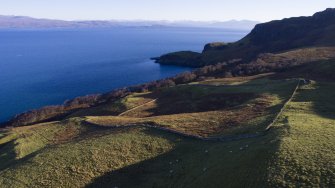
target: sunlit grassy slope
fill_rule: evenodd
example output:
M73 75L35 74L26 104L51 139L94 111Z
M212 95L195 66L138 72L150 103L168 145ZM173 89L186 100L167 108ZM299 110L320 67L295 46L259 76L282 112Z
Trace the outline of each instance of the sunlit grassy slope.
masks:
M120 116L91 116L87 117L87 121L91 123L107 126L120 126L132 124L147 124L167 128L184 133L205 137L240 134L260 131L264 129L274 117L284 103L291 95L297 84L297 80L277 80L261 79L251 80L252 76L249 80L237 79L210 80L205 82L195 83L188 85L183 85L158 91L154 93L149 93L140 95L142 100L146 101L155 99L155 102L147 103L139 108L128 110ZM127 97L127 101L132 101L139 98L139 94Z
M155 132L148 130L138 128L129 130L115 130L92 127L88 127L71 122L72 123L50 125L37 125L26 133L26 131L13 129L14 139L6 144L1 146L0 183L1 187L81 187L90 182L94 177L98 177L109 171L119 169L138 162L155 157L172 149L174 144L172 135L170 139L166 139L164 135L159 135ZM68 127L72 127L65 134L71 134L71 136L60 138L56 134L64 134L63 129ZM26 153L21 153L23 148ZM55 134L48 134L53 131ZM44 127L49 127L47 131Z
M300 187L335 187L335 117L334 113L335 109L335 83L314 83L311 85L302 87L298 92L294 99L288 106L277 125L282 133L282 138L278 149L275 154L274 162L271 168L270 176L272 185L277 185L291 187L297 186Z
M184 137L156 129L137 126L127 128L122 126L148 123L160 127L167 127L178 131L205 136L212 136L216 127L222 127L220 135L236 135L263 130L283 104L290 96L296 85L297 80L272 80L264 79L234 79L214 80L171 88L155 93L136 94L113 104L103 106L104 112L90 115L87 110L73 115L71 119L61 121L16 128L0 134L0 187L166 187L335 187L335 169L335 136L335 117L333 113L335 109L335 84L327 82L319 83L301 87L271 130L258 137L226 142L203 141ZM212 109L200 102L209 100L205 97L220 93L224 96L228 93L237 94L252 93L251 97L232 105ZM266 104L264 113L250 113L254 118L243 121L234 121L240 119L232 114L245 111L248 106L253 107L259 100ZM222 119L230 117L232 124L228 127ZM191 101L195 103L193 107L182 107ZM123 111L115 112L113 105L118 109L122 105ZM126 110L131 110L121 116L116 116ZM215 98L216 102L224 103L219 98ZM159 99L152 103L146 103L154 99ZM180 96L170 97L179 92ZM93 121L96 125L86 124ZM174 114L171 109L177 108ZM109 126L120 126L113 129ZM143 104L140 108L133 108Z

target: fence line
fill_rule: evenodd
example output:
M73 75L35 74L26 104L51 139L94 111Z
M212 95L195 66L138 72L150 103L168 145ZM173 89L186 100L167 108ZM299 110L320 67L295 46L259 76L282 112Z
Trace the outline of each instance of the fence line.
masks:
M299 78L298 83L294 91L289 99L285 102L283 106L280 110L279 112L270 124L266 127L265 131L269 131L272 127L277 121L282 114L286 108L287 105L289 105L287 104L291 102L296 94L298 89L299 89L301 81Z

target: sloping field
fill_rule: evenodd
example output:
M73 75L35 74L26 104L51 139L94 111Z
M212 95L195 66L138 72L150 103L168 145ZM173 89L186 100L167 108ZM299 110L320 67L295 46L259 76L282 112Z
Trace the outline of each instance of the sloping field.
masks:
M164 156L119 170L111 172L95 180L91 187L109 185L124 185L129 188L138 186L149 187L190 187L311 187L333 187L335 183L335 145L335 124L334 109L335 83L313 83L312 85L302 86L284 111L275 125L267 134L261 137L231 142L222 143L186 142L177 149ZM171 169L169 176L159 169ZM167 161L171 161L164 165Z
M108 126L123 126L131 124L144 124L166 128L183 133L204 137L231 135L245 133L253 133L263 131L283 105L284 102L290 97L298 82L297 80L279 80L259 79L253 80L255 77L250 77L249 81L243 80L244 81L236 84L236 80L230 79L211 80L203 83L195 83L169 88L153 93L146 94L141 97L145 98L155 96L155 101L148 103L133 110L127 111L120 116L103 116L87 117L87 122L99 125ZM226 84L230 81L235 84ZM218 84L222 81L222 85Z
M169 151L173 148L173 135L170 139L166 139L164 135L159 135L155 132L151 132L145 129L136 129L116 130L93 127L86 127L72 122L67 124L49 125L37 125L28 132L29 135L21 135L26 133L16 129L13 130L13 134L21 134L15 135L11 141L1 145L1 161L6 163L0 163L0 183L1 187L82 187L90 182L95 177L101 176L106 172L117 169L152 158ZM50 142L58 139L57 134L64 133L61 129L71 127L74 136L66 141L63 137L61 142ZM26 153L22 155L23 148ZM84 129L90 129L89 133ZM65 132L67 135L70 131Z
M276 152L274 165L272 166L269 176L271 179L271 184L279 186L292 187L296 186L301 187L335 187L335 113L334 115L335 108L335 83L314 83L310 85L302 87L298 92L294 99L288 106L277 125L281 130L283 135L277 152Z
M0 187L164 187L335 187L335 150L334 145L335 121L334 110L335 84L327 82L301 86L272 129L263 135L257 137L225 142L204 141L185 137L153 128L138 126L126 126L147 123L154 125L206 136L216 135L212 128L227 125L221 120L225 117L237 118L234 114L249 106L254 107L255 101L266 98L266 110L255 118L222 130L219 135L236 135L263 130L279 110L282 105L290 96L298 80L271 80L264 78L231 85L224 80L224 85L218 84L221 80L214 80L196 85L186 85L161 91L153 96L147 97L148 93L135 95L134 98L142 98L128 110L158 97L157 103L151 103L121 116L93 116L72 118L67 120L17 128L0 133ZM252 93L252 97L235 105L212 109L202 106L202 101L207 101L206 96L233 94ZM181 98L164 98L165 94L172 95L176 92L182 92ZM186 104L192 100L196 104L191 108L173 104L177 103ZM171 114L171 109L180 107L175 114ZM135 101L129 97L130 104ZM168 109L159 110L167 105ZM267 110L272 110L270 114L266 114ZM124 105L130 105L123 101ZM91 122L97 125L85 123Z

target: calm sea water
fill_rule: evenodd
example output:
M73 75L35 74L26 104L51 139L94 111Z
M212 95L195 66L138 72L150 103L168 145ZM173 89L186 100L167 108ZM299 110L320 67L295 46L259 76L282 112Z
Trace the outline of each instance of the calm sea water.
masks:
M161 66L150 61L150 57L155 57L168 52L183 50L201 51L204 45L209 42L220 41L232 42L238 40L248 32L217 29L173 28L113 28L115 29L85 30L56 30L22 31L12 30L0 31L0 121L4 121L18 113L48 105L59 104L68 99L83 95L106 92L116 88L137 84L171 76L190 69L181 67L169 66Z

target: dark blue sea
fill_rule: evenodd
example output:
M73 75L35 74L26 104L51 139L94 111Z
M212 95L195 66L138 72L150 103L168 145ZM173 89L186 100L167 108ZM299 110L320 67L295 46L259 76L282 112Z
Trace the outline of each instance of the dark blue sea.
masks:
M190 69L185 67L163 66L155 63L149 59L171 51L186 50L201 51L206 43L218 41L233 42L243 37L249 31L240 31L217 29L191 28L163 28L140 27L134 28L92 29L40 30L0 30L0 121L4 121L18 113L48 105L60 104L64 101L75 97L90 94L107 92L117 88L128 86L172 76L176 74Z

